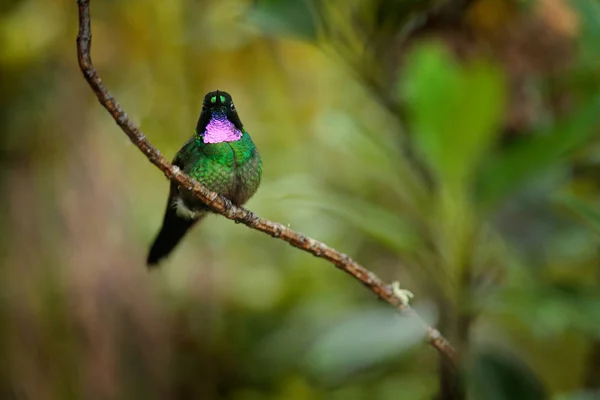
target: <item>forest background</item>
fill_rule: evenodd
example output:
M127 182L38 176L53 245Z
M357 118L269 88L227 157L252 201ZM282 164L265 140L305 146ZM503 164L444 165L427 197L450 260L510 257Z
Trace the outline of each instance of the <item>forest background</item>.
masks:
M93 61L105 84L154 145L169 159L192 134L204 93L218 89L232 93L242 120L264 157L263 184L247 208L342 250L389 282L395 281L415 293L414 308L449 339L460 352L468 390L475 399L590 399L599 397L600 377L600 3L595 0L463 0L445 1L389 0L263 0L92 1ZM77 8L74 1L5 0L0 7L0 216L0 399L142 398L221 399L432 399L439 391L438 354L426 344L421 332L351 279L322 260L216 215L209 218L190 233L160 270L148 274L144 264L147 249L162 220L169 182L129 141L99 104L80 73L76 58Z

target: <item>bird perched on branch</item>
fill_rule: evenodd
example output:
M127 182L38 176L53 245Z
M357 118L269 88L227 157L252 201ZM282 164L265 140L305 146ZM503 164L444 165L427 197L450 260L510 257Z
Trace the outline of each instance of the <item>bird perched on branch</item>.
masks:
M183 146L176 155L172 163L207 188L226 197L236 206L240 206L247 202L256 191L260 183L262 171L262 159L250 136L243 126L230 95L222 91L214 91L205 95L201 111L194 135ZM148 267L156 266L163 258L167 257L190 228L210 212L208 207L186 190L171 182L169 195L163 224L148 254L147 263Z

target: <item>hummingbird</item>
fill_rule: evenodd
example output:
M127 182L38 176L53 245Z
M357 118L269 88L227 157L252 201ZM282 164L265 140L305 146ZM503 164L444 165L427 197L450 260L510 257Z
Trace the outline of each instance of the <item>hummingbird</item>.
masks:
M249 134L244 128L230 94L226 92L218 90L205 94L201 110L194 134L176 154L171 163L210 190L226 197L236 206L242 206L254 195L260 184L262 172L262 159ZM161 260L167 257L191 227L206 216L211 211L205 204L175 182L171 182L166 209L162 226L151 247L147 259L148 269L157 266Z

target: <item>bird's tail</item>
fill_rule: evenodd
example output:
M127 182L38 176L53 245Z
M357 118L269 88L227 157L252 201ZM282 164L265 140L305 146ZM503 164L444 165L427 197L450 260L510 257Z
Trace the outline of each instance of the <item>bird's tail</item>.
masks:
M162 227L150 249L147 260L147 264L148 268L157 267L161 260L169 255L189 229L199 220L180 217L172 206L168 206L165 215Z

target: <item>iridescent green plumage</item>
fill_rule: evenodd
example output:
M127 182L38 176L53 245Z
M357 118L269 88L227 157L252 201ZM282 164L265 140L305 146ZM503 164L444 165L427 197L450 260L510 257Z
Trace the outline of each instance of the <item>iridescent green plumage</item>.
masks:
M187 142L175 157L174 164L181 165L182 170L211 190L220 193L237 205L244 204L254 193L259 185L262 171L261 158L248 133L244 130L241 139L236 141L210 144L203 143L201 138L196 137ZM188 195L183 198L190 203L198 203L197 199Z
M206 94L194 137L187 141L174 158L173 164L209 189L226 197L235 205L242 206L256 191L260 183L262 170L262 160L248 133L243 127L229 94L219 91ZM169 198L162 228L154 242L150 251L147 262L149 266L155 265L163 258L167 256L189 229L210 211L201 201L171 182Z

